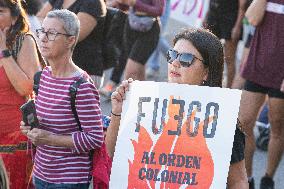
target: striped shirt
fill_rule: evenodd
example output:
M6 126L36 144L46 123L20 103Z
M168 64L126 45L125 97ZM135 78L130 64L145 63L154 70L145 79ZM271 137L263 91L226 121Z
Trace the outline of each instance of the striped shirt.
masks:
M36 99L36 111L38 116L42 118L40 122L40 128L58 135L68 135L72 136L73 141L75 148L71 149L66 147L61 147L46 145L37 146L36 150L34 170L33 174L36 177L47 182L54 183L89 183L91 164L89 157L89 151L101 146L103 142L103 130L101 118L101 112L98 92L94 85L90 82L83 83L79 86L75 102L77 112L83 132L80 132L77 124L71 109L69 90L70 85L83 76L81 75L76 77L66 78L56 78L51 75L51 68L48 67L43 70L40 81L40 85Z

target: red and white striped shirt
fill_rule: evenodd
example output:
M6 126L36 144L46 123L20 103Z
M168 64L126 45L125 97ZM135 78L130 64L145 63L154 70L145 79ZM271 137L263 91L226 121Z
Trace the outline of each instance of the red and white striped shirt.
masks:
M71 149L66 147L58 147L46 145L37 146L36 151L34 170L33 174L36 177L47 182L54 183L85 183L89 182L89 179L91 164L89 157L89 151L101 146L103 142L103 135L102 118L99 100L99 95L97 90L91 82L87 82L83 83L79 86L75 101L77 113L80 121L83 132L80 132L77 124L71 109L69 90L70 85L83 76L79 76L70 78L56 78L51 75L51 68L48 67L43 70L40 81L40 85L36 99L36 107L37 115L43 119L40 122L40 128L51 132L58 135L68 135L72 136L75 148Z

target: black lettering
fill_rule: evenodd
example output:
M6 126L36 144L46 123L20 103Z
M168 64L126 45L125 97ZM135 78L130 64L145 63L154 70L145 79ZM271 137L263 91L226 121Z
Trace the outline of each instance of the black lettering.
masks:
M141 168L139 171L139 179L141 180L145 179L145 175L142 175L144 170L144 172L146 172L146 168Z
M187 168L191 168L200 169L200 167L201 157L193 156L186 156L186 160L185 167Z
M177 183L180 184L184 184L182 183L183 177L183 172L179 172L178 179Z
M149 155L148 157L149 153L148 152L144 152L143 155L141 162L141 163L148 164L149 164Z
M177 128L177 130L176 131L168 130L168 135L175 135L180 136L181 132L182 121L183 117L184 109L185 102L184 100L172 99L172 104L178 104L180 105L179 114L180 115L176 115L175 114L174 119L178 121Z
M199 128L200 118L194 117L194 120L195 124L196 125L192 126L192 129L191 128L192 123L191 122L191 118L193 111L193 106L196 106L196 110L197 112L201 112L201 103L198 101L192 101L189 105L188 113L187 118L186 126L187 126L186 130L188 135L191 137L193 137L197 136ZM193 132L191 131L192 130L193 130Z
M206 107L206 111L204 123L203 132L203 136L206 138L213 138L215 135L217 123L218 116L219 106L217 103L211 102L209 103L208 103ZM214 107L214 113L212 125L211 131L210 133L206 132L208 131L209 118L210 112L211 107Z
M151 152L150 157L150 164L156 164L155 159L155 152Z
M190 184L190 173L186 172L185 171L184 177L182 183L183 184L191 185Z
M185 157L182 155L177 155L177 160L176 167L183 167L185 163Z
M192 173L192 176L191 185L197 185L199 183L196 181L196 177L197 173Z
M161 174L161 182L168 182L169 178L169 174L168 170L163 170Z
M158 175L160 170L159 169L155 169L154 174L154 179L152 180L156 181L160 181L162 179L158 178Z
M146 179L148 180L152 180L154 175L154 173L153 169L149 168L146 173Z
M175 162L174 162L176 158L176 155L174 154L168 154L168 161L167 166L175 166Z
M200 167L201 157L194 156L193 161L193 167L196 169L200 169Z
M186 162L185 167L188 168L192 168L192 162L191 164L193 157L191 156L186 156Z
M176 183L177 181L178 173L180 172L176 171L171 171L170 174L169 182L172 183Z
M161 153L163 154L160 154L159 159L159 164L162 165L166 165L167 161L167 155L165 153Z
M141 118L144 117L145 117L145 113L142 113L142 103L145 102L149 102L151 101L151 97L139 97L138 107L137 120L135 132L139 132L140 130L140 128L141 124L140 126Z
M161 124L159 130L156 125L157 112L158 108L159 98L155 98L153 114L152 125L152 132L155 134L160 134L162 131L165 125L165 118L167 106L167 101L169 100L165 99L163 100L163 104L161 120Z

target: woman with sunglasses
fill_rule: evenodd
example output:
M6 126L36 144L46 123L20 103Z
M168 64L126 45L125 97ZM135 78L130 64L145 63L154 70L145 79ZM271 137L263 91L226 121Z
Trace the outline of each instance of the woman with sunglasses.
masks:
M216 36L206 30L200 29L187 29L176 35L174 39L174 48L168 51L167 62L168 60L168 82L181 84L198 85L204 85L212 87L221 87L222 82L222 78L224 58L222 45ZM245 168L244 159L244 135L239 128L236 128L234 142L231 159L231 163L229 171L227 184L229 189L247 189L248 185ZM113 157L116 143L123 101L125 97L125 92L129 89L129 85L132 81L132 79L128 79L121 84L112 95L111 99L112 105L112 109L111 122L107 132L106 141L107 149L111 157Z
M29 178L29 169L31 169L31 157L26 150L27 145L26 144L27 139L20 131L18 125L22 117L19 107L26 101L26 99L32 92L33 80L33 76L40 68L39 54L38 53L35 40L29 32L27 17L21 5L22 5L20 0L0 0L0 154L2 157L8 174L10 186L11 189L20 188L27 188L27 182Z

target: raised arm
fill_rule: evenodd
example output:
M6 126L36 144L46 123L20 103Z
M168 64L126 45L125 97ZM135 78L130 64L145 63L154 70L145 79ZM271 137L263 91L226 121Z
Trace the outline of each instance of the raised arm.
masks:
M267 0L253 0L253 1L247 10L245 14L246 18L247 16L248 21L251 25L256 26L260 24L264 16L267 2Z
M5 58L1 58L0 61L0 65L2 65L9 80L17 92L22 96L26 96L30 94L31 94L32 90L33 82L33 76L36 72L40 70L40 64L37 52L35 41L31 36L27 35L26 35L22 43L22 46L17 56L17 61L11 56ZM0 30L0 51L8 49L6 45L6 30Z
M45 17L46 16L48 12L52 10L52 6L48 0L43 6L39 12L38 12L36 16L37 16L40 21L41 23Z
M123 101L125 98L125 94L129 89L129 83L131 83L133 81L130 77L130 79L123 81L121 85L117 88L115 92L112 93L111 100L112 107L111 114L111 119L110 126L108 127L106 136L105 140L107 151L110 157L113 158L115 149L116 142L120 124L121 116Z

